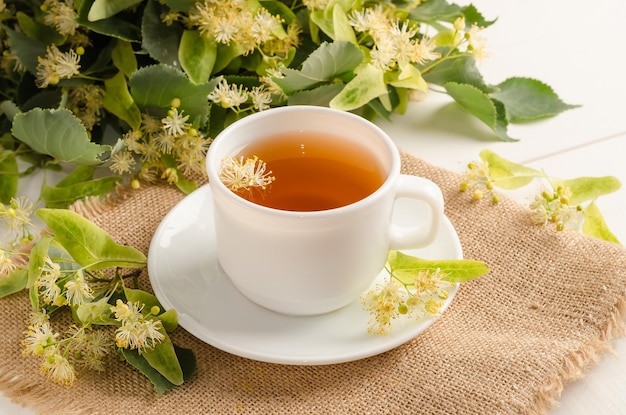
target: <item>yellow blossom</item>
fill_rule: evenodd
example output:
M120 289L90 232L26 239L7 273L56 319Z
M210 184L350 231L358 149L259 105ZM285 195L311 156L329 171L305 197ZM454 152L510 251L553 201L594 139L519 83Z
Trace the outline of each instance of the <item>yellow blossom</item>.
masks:
M234 191L256 187L264 188L275 180L275 176L271 176L272 171L267 171L266 163L262 161L256 156L249 158L245 158L242 156L238 158L229 157L223 158L220 170L220 180L229 188Z

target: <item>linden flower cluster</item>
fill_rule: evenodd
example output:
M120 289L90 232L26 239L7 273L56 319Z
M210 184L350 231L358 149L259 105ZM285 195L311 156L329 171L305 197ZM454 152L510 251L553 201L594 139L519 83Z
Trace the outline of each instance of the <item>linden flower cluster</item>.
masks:
M33 238L31 231L32 224L31 219L34 206L32 202L23 196L16 198L12 198L9 205L0 204L0 229L4 229L5 233L2 238L5 246L0 246L0 278L9 274L14 271L17 267L22 266L28 262L28 250L32 244Z
M262 161L256 156L249 158L240 157L236 158L228 156L222 160L220 171L220 180L229 188L233 191L246 190L250 188L257 187L264 189L276 179L272 175L272 171L267 171L266 163Z
M424 65L422 64L439 58L440 54L434 51L436 45L427 37L418 38L418 28L410 26L407 22L401 22L393 18L389 9L385 10L381 6L359 10L354 10L349 17L350 23L356 31L371 36L373 43L370 54L372 64L383 70L391 70L397 66L402 67L408 63Z
M68 79L79 74L80 65L79 64L80 58L78 53L72 49L65 52L60 51L56 45L47 46L47 52L44 58L38 56L38 61L36 79L36 85L40 88L45 88L51 85L56 85L62 79Z
M83 367L98 371L104 371L104 359L110 352L112 343L104 330L88 330L84 327L71 326L68 332L68 337L59 340L60 334L52 329L48 314L41 312L31 314L31 321L26 334L26 338L22 342L24 349L23 354L41 357L40 372L50 380L54 382L66 385L72 385L78 376L74 365L79 365Z
M188 122L189 116L178 110L179 100L174 100L172 108L168 112L167 116L160 120L147 114L142 114L142 123L140 129L127 132L123 137L124 149L114 154L111 158L110 170L120 175L127 174L135 174L137 178L149 182L153 182L159 177L165 179L171 184L179 182L179 172L188 177L204 172L204 160L210 141L202 132L194 128ZM133 181L133 186L139 186L138 181Z
M139 303L124 302L118 299L115 306L111 306L111 312L115 314L115 319L122 324L116 331L115 340L117 347L136 350L140 353L153 348L164 339L163 328L161 321L144 316L142 312L144 305ZM155 315L159 313L160 309L157 307L149 312Z
M529 207L533 211L531 218L533 223L542 225L550 222L555 223L557 231L569 229L577 229L582 219L582 206L578 205L570 205L570 200L572 193L570 188L560 186L550 191L546 189L540 192L531 203Z
M499 197L494 192L494 183L490 176L489 163L485 161L481 161L479 162L471 162L467 165L467 169L465 173L465 179L461 184L459 189L463 192L471 192L472 198L475 200L479 200L483 199L486 193L490 195L493 203L497 203L499 201Z
M438 269L434 271L428 270L420 270L411 284L405 284L388 269L390 277L385 284L377 284L374 289L368 291L361 296L361 300L364 307L372 316L368 324L368 333L383 335L389 333L393 321L403 314L418 320L427 316L436 316L440 314L445 301L449 295L449 289L455 285L445 279L447 275Z

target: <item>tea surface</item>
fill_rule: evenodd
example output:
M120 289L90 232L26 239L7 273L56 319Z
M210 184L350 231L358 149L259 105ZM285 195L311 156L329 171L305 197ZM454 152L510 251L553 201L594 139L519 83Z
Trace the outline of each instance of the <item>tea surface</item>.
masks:
M351 204L368 196L380 187L387 176L378 158L363 146L336 136L317 133L295 132L286 134L272 136L253 144L246 146L237 156L251 157L256 156L267 164L267 169L271 171L276 180L264 189L254 188L236 192L241 196L254 203L273 208L292 211L317 211L331 209Z

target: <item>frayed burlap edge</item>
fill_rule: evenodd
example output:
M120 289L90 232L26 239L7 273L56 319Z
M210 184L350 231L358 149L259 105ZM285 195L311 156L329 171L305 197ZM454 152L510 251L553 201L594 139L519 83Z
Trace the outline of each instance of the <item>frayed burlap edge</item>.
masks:
M562 367L561 377L554 379L553 383L546 385L543 390L539 391L536 402L536 408L527 408L523 415L543 415L548 411L558 406L558 401L564 388L567 384L582 378L608 353L614 353L611 342L626 335L626 298L621 298L611 313L608 322L606 326L595 340L569 355L564 357Z

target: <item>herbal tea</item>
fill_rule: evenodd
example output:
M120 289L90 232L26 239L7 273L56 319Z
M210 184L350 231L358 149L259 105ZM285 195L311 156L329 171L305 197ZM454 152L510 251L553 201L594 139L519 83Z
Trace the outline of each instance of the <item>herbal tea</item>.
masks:
M363 146L336 136L317 133L296 132L272 136L245 147L237 156L250 157L256 156L265 163L276 179L264 188L253 188L236 191L239 195L252 202L272 208L293 211L317 211L331 209L351 204L368 196L381 186L386 176L383 166L376 156Z

